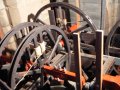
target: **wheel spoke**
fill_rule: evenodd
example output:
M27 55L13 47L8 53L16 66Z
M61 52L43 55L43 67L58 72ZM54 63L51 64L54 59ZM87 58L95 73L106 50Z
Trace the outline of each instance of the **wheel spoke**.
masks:
M62 37L63 36L59 35L56 42L50 55L48 59L47 58L47 62L51 62L50 61L54 55L56 50L57 50L58 45L60 41L62 38Z
M28 76L31 71L37 69L41 68L45 63L45 60L48 60L43 57L42 56L44 52L45 54L49 53L49 50L45 50L48 49L44 47L42 48L41 44L42 45L44 45L45 46L43 42L41 42L43 38L47 36L49 40L45 41L48 43L50 42L52 44L50 44L51 47L50 48L51 50L52 48L51 53L52 54L48 54L49 59L48 57L49 61L50 60L52 59L55 52L57 52L57 48L61 39L63 38L64 42L66 46L64 50L64 52L67 52L68 54L68 60L71 60L70 49L69 44L68 46L69 42L66 35L64 33L61 29L55 26L51 25L46 25L38 27L33 30L25 37L24 41L22 41L20 45L16 51L16 52L13 58L10 70L10 84L12 88L13 89L17 88L18 85L18 89L20 84L21 86L21 83L19 83L25 79L23 78L27 78L24 76ZM18 68L17 64L20 64L21 60L21 58L24 54L24 50L25 52L26 48L30 46L31 42L32 42L33 45L30 47L34 46L34 45L33 40L33 38L35 43L36 41L36 45L35 46L39 46L41 51L42 51L42 52L39 57L36 58L34 63L35 63L39 64L37 61L40 60L40 67L39 65L37 65L33 68L32 68L34 64L33 63L31 67L30 65L30 69L29 67L27 72L20 72L16 71L18 70ZM58 33L59 35L57 39L56 44L55 41L51 32L54 31ZM17 75L15 78L14 73L19 73L17 74L23 77L21 78L20 76L20 80L16 83L16 79ZM35 37L40 35L41 36L42 34L42 37L40 37L38 38L41 38L37 40L38 37ZM46 43L46 47L50 46L48 44L47 44ZM43 35L44 31L46 34L44 34L44 37ZM34 50L32 54L34 53L35 49L32 50ZM35 38L37 39L35 41L34 37ZM40 40L40 43L39 41ZM49 56L50 55L50 58ZM66 60L65 61L66 63Z

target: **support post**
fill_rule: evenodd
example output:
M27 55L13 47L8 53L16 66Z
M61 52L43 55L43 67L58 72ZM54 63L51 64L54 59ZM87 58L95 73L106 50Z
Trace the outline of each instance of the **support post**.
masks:
M104 42L103 37L103 30L97 30L96 33L96 77L95 90L102 90L102 81L103 67L103 40Z
M49 15L50 23L52 25L56 25L56 20L54 10L50 10L48 11ZM54 31L52 31L52 33L55 39L57 38L57 33Z
M74 58L75 62L76 76L76 84L77 90L82 90L82 71L81 62L81 58L80 45L80 33L74 33L73 36L74 41L73 39L74 43Z
M50 10L48 11L49 15L50 23L52 25L56 25L55 15L54 10Z

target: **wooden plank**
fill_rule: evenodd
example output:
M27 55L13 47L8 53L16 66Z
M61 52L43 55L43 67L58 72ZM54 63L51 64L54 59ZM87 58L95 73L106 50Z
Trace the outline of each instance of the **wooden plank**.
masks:
M96 77L95 90L102 90L102 80L103 66L103 41L104 43L103 36L103 31L101 30L97 30L96 33Z
M103 69L103 74L109 74L111 69L115 62L115 58L113 57L109 58L106 58L106 61L104 62Z
M76 77L76 84L77 90L82 90L82 71L81 62L81 58L80 45L80 35L79 37L80 33L75 33L73 34L74 44L74 57L75 63Z

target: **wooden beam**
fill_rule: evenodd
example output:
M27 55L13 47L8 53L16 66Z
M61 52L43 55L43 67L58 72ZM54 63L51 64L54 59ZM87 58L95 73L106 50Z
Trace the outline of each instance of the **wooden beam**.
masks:
M75 63L76 77L76 84L77 90L82 90L82 73L81 60L81 55L80 48L81 50L80 45L80 35L79 37L80 33L75 33L73 34L74 44L74 57Z
M102 81L103 67L103 41L104 43L103 36L103 30L97 30L96 33L96 77L95 90L102 90Z

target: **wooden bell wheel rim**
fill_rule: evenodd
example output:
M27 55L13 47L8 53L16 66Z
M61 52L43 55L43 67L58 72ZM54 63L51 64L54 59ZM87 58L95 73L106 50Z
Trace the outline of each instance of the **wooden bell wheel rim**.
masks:
M31 27L31 28L40 26L40 24L33 22L24 22L26 23L22 23L12 28L3 38L0 43L0 55L1 55L3 50L4 50L5 47L8 43L11 37L12 37L16 34L18 34L21 30L21 33L25 32L25 28L27 28ZM24 38L25 35L26 34L22 34ZM29 30L28 34L30 32Z
M34 22L37 22L39 20L39 16L40 16L42 12L49 8L57 8L58 7L65 8L72 11L76 14L78 14L85 23L71 32L67 34L69 35L67 36L71 35L70 36L75 32L84 31L84 29L86 34L86 30L88 32L89 31L93 34L95 35L92 35L92 39L88 41L91 42L89 41L94 42L92 40L96 38L95 32L97 29L90 17L84 13L81 9L73 5L67 3L61 2L52 2L54 3L50 3L46 5L39 9L35 16L34 17ZM95 52L95 49L94 44L89 46L88 44L90 43L85 42L83 43L81 43L81 48L85 49L87 46L87 50L90 51L91 51L91 50ZM82 34L81 35L81 40L85 41L84 40L84 33Z
M66 60L66 63L70 63L71 59L71 56L69 44L67 37L61 29L57 27L52 25L48 26L49 25L43 25L45 26L41 26L34 29L26 36L17 49L14 56L11 64L9 81L10 81L10 85L12 89L16 89L19 82L16 84L15 81L16 83L17 74L16 76L18 66L21 59L20 58L23 54L26 48L29 44L32 40L33 41L35 45L36 48L38 46L37 39L36 40L37 35L41 36L38 38L40 38L40 42L43 42L43 32L47 33L47 36L48 34L50 41L51 39L51 43L54 49L55 46L54 46L56 43L53 36L52 37L51 31L55 31L61 35L64 41L65 45L65 49L68 54L68 60ZM44 65L44 62L48 62L47 60L43 62Z
M115 56L116 57L120 57L120 52L119 54L120 50L120 19L119 22L118 20L112 28L109 34L108 35L107 40L106 38L105 49L105 55ZM113 68L115 72L119 75L120 73L119 69L118 71L117 68L114 66ZM118 67L119 67L119 66L118 65Z
M89 16L86 15L83 11L76 7L70 4L61 2L52 2L54 3L50 3L46 5L39 9L34 18L34 22L36 22L39 18L40 14L45 10L52 7L62 7L73 11L77 14L83 18L83 20L87 22L88 23L83 26L77 29L77 30L82 31L82 30L87 28L90 27L94 33L97 29L96 26L95 26ZM74 31L76 31L75 29Z
M119 43L119 41L113 41L119 38L116 37L120 35L119 33L120 29L120 20L118 21L116 23L112 28L109 34L108 35L107 40L106 38L105 49L105 54L108 55L110 54L110 52L116 53L119 52L119 47L115 45L117 44L115 42ZM114 48L113 49L113 47L114 47ZM116 48L115 49L115 47L116 47ZM115 50L115 51L114 52L114 50Z

